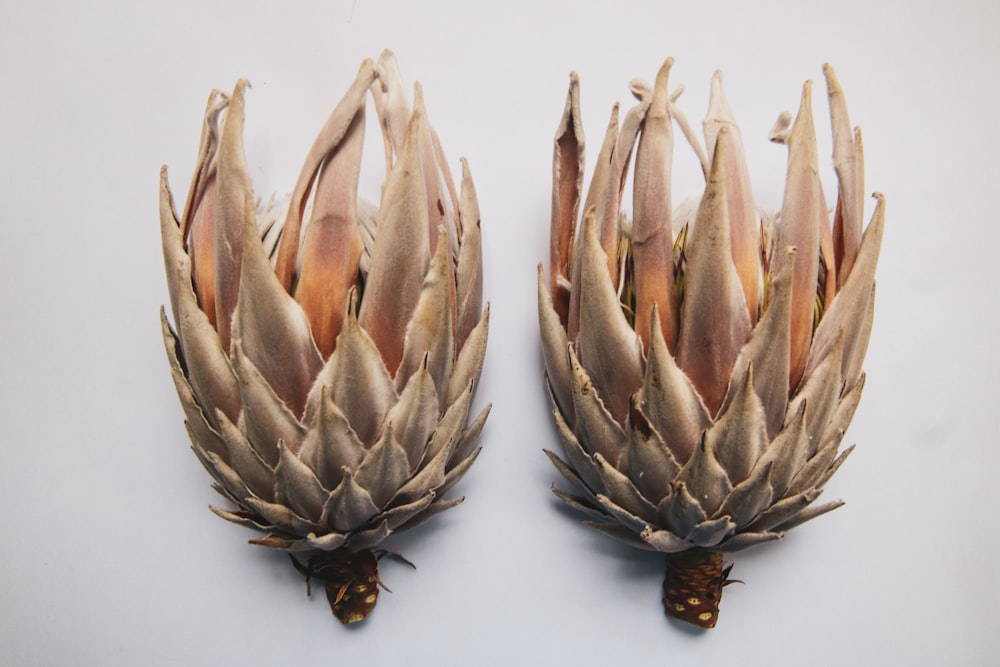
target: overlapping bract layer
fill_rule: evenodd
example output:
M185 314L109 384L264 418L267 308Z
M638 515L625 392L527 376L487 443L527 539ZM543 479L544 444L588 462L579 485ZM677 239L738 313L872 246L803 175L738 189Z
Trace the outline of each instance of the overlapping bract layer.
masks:
M585 199L582 195L584 146L576 74L572 74L566 108L555 138L550 280L539 265L538 297L546 376L566 460L548 453L576 493L556 492L565 502L590 516L590 524L634 546L671 553L697 548L727 552L779 538L784 531L841 505L841 501L812 505L851 449L839 453L840 442L860 400L864 379L861 368L872 324L875 272L882 234L885 204L880 194L871 223L863 230L863 163L860 131L851 128L842 91L830 66L825 67L834 139L834 162L840 187L832 230L820 180L808 82L795 122L782 115L771 139L787 144L789 155L784 202L776 220L760 214L753 201L740 135L717 72L704 128L708 151L704 152L668 90L669 59L652 85L633 81L632 90L639 101L619 124L616 106ZM670 188L674 122L701 157L707 184L693 219L673 211ZM633 220L621 212L627 173L634 152Z
M460 193L456 190L437 137L427 120L419 85L411 113L394 57L386 51L377 63L365 60L350 90L332 113L313 146L288 202L257 212L242 146L245 80L238 83L231 97L213 91L207 108L198 164L183 215L176 214L164 169L161 175L161 229L174 326L161 314L165 344L195 453L216 481L216 489L238 509L212 508L219 516L267 533L253 543L294 551L373 548L391 533L405 530L462 500L443 497L477 458L476 442L490 408L469 421L474 392L484 362L489 312L482 310L482 269L479 211L471 177L464 161ZM379 208L357 199L367 97L372 93L385 139L387 175Z

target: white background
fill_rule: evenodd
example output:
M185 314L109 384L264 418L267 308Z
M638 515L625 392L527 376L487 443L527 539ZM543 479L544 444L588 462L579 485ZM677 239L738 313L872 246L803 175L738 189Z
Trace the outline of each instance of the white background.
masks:
M0 662L6 665L361 664L503 665L737 664L996 664L1000 657L997 550L998 398L998 192L997 126L1000 10L986 2L689 2L543 3L324 1L308 2L5 2L0 8L0 301L3 346L0 355ZM660 602L661 558L631 551L582 526L548 491L557 477L540 448L557 446L541 381L535 309L535 265L547 255L551 148L571 69L579 70L589 156L595 157L612 102L631 103L626 84L635 75L651 80L666 55L677 58L671 81L688 85L680 104L700 126L712 71L720 67L742 128L758 202L779 207L786 152L765 138L779 111L796 109L803 80L814 78L821 155L830 155L821 63L834 63L865 141L868 189L887 193L888 215L865 396L846 441L859 446L826 494L848 500L844 508L792 532L781 542L737 555L734 575L747 583L726 588L719 628L702 634L664 619ZM461 486L465 504L390 544L417 564L417 571L389 562L381 574L391 589L365 624L345 629L334 621L321 594L307 600L303 583L282 554L246 545L250 532L214 517L205 506L218 500L188 445L161 342L157 310L166 299L157 220L157 170L167 163L177 196L183 199L195 160L203 105L210 89L250 78L246 146L257 193L287 192L313 137L365 58L386 47L396 51L406 81L421 80L430 114L453 165L465 154L476 178L483 221L486 295L493 304L491 341L478 402L496 404L482 439L484 452ZM677 198L697 191L700 177L685 145L677 145ZM377 199L381 146L375 143L363 188ZM832 168L824 164L828 201L835 201Z

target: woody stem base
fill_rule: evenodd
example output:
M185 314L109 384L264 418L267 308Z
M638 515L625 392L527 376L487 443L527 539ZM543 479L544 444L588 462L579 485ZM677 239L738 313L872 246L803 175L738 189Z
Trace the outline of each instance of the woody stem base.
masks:
M359 550L339 549L332 551L315 553L303 564L291 555L293 564L306 578L308 595L312 578L323 580L326 593L333 615L344 624L353 623L363 620L373 609L378 599L379 581L377 569L378 561L377 556L369 549Z
M732 566L723 567L723 555L696 548L682 552L667 554L666 572L663 585L663 603L667 615L703 628L713 628L717 623L723 587L730 583L728 576Z

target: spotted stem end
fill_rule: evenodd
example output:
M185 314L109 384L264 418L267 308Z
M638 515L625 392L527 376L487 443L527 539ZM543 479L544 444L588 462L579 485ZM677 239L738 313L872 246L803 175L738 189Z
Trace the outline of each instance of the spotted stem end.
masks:
M362 550L338 549L330 552L320 552L309 557L304 564L291 555L292 562L296 569L305 576L307 584L307 594L311 594L311 582L314 578L324 581L326 594L333 614L343 625L363 621L374 608L377 602L380 583L377 570L378 560L374 552L369 549Z
M703 628L714 628L717 622L723 587L734 581L728 578L732 565L724 568L722 554L695 548L683 552L667 554L666 572L663 585L663 600L665 613L669 616Z

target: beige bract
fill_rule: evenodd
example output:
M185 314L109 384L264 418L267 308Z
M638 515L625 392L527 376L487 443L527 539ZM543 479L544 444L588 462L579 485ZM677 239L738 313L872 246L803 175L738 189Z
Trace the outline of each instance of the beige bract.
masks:
M161 230L174 327L162 316L165 345L195 453L234 509L212 508L221 517L266 533L252 543L312 555L306 573L330 581L343 563L463 500L444 498L479 454L475 444L490 408L468 421L487 343L488 311L483 311L480 223L475 190L465 161L458 193L417 87L411 112L393 54L385 52L378 62L364 61L351 88L330 115L312 147L289 199L281 205L257 208L242 146L245 80L238 83L231 97L216 91L210 95L196 170L182 215L176 215L164 168L161 174ZM384 138L387 173L378 207L357 198L368 94L372 95ZM350 602L353 584L335 584L331 601ZM357 620L357 609L347 609L344 620ZM335 568L321 555L337 553ZM373 576L357 585L375 589Z
M780 538L785 531L841 505L841 501L813 504L851 449L839 453L840 443L860 398L865 376L860 372L872 326L875 272L883 230L884 202L879 193L872 221L863 229L863 162L860 130L851 128L843 94L830 66L825 67L833 132L834 162L839 188L832 224L820 180L809 82L805 85L798 116L782 115L771 136L788 147L785 196L777 216L762 215L754 203L739 130L716 72L704 128L706 152L668 91L669 59L651 86L638 80L631 85L638 102L619 123L616 107L598 157L589 191L583 197L584 149L576 73L572 75L566 108L555 139L549 280L539 265L538 300L547 381L566 460L549 455L576 492L556 494L591 518L589 524L633 545L671 554L664 594L668 613L709 628L716 623L718 599L727 580L720 554ZM707 181L696 211L674 210L670 182L675 122L699 154ZM634 161L631 220L622 211L629 164ZM714 582L714 592L670 577L687 572L703 584Z

